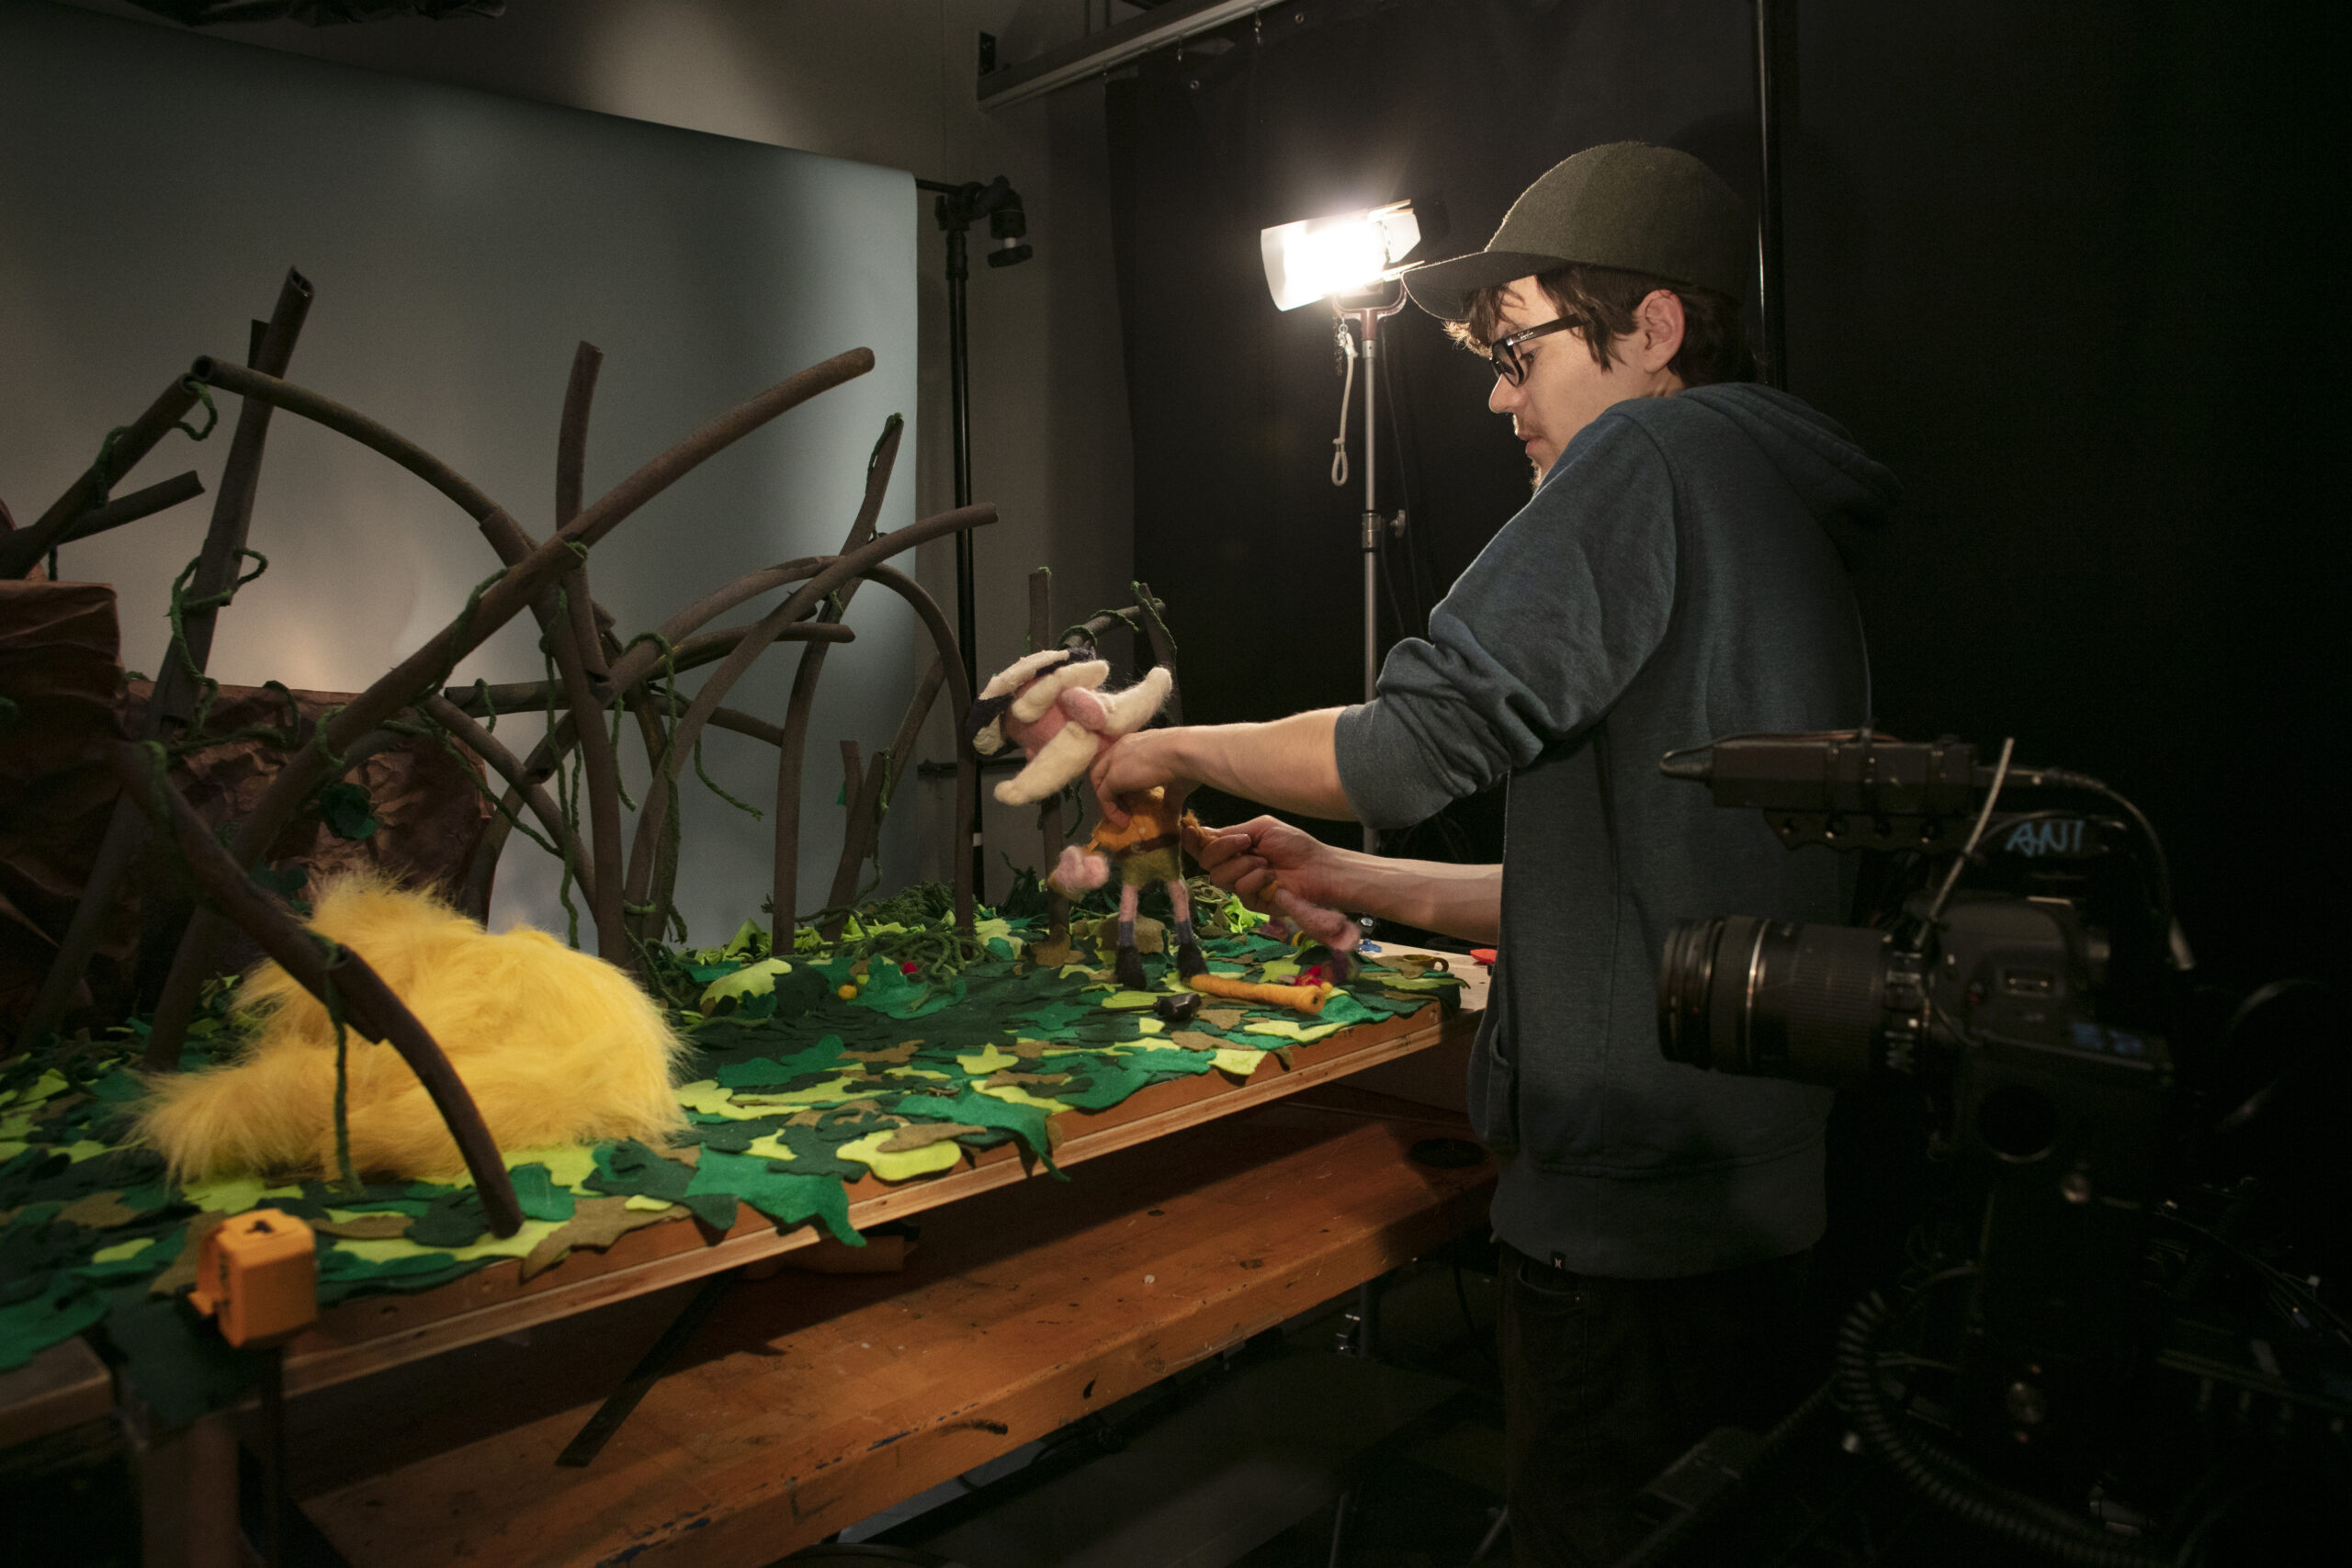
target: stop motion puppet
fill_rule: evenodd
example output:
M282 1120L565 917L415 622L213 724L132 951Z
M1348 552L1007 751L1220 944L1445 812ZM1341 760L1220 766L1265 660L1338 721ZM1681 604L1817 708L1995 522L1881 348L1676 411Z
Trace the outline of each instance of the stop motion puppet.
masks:
M1016 806L1045 800L1088 773L1102 750L1149 724L1167 701L1172 681L1165 668L1154 667L1135 685L1112 693L1102 692L1110 666L1084 644L1031 653L989 679L967 718L966 736L976 752L986 757L1015 745L1028 759L1022 770L993 791L1000 803ZM1139 892L1149 882L1162 883L1171 904L1177 974L1191 988L1318 1011L1332 987L1255 987L1210 976L1197 941L1182 860L1185 834L1201 831L1157 786L1116 797L1126 824L1099 823L1085 846L1066 845L1047 881L1069 898L1104 886L1115 872L1120 884L1114 976L1131 989L1147 984L1134 934ZM1297 899L1275 885L1268 897L1305 931L1330 947L1340 980L1361 933L1346 917Z

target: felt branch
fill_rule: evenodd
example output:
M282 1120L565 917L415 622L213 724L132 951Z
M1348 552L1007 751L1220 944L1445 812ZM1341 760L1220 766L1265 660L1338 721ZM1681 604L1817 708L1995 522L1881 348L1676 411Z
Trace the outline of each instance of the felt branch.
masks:
M628 897L632 903L643 903L650 867L639 864L667 824L675 778L684 757L691 753L709 716L730 688L788 626L814 613L820 619L840 620L842 607L856 587L856 578L845 576L815 592L804 584L741 638L697 693L672 739L664 767L655 773L637 825L636 844L631 852ZM873 529L893 473L904 423L895 414L888 419L870 457L863 498L848 531L842 552L817 575L817 581L873 542ZM781 810L775 828L777 842L797 839L797 812L786 822ZM802 670L824 657L822 644L803 650Z
M618 764L608 731L599 723L581 727L578 739L585 779L594 863L607 868L608 874L592 886L584 873L579 874L590 897L601 957L620 964L629 959L616 872L622 862ZM603 709L610 700L609 678L597 633L585 558L577 562L562 580L560 615L543 610L539 618L552 638L559 671L571 710ZM559 530L573 522L581 512L587 425L602 354L584 340L577 345L560 426L555 495L555 520Z
M445 687L441 695L460 711L473 717L542 711L550 702L568 710L569 695L560 682L551 686L545 681ZM673 665L680 674L714 663L725 656L753 627L741 626L704 635L679 645ZM854 630L834 622L807 621L784 629L778 639L844 643L855 641ZM571 743L567 715L563 750L568 751Z
M168 739L185 728L210 685L205 675L217 617L235 592L272 410L268 403L247 400L241 410L204 543L174 628L174 638L150 697L141 738ZM118 798L76 908L18 1037L19 1049L28 1049L55 1031L73 1003L107 918L116 910L122 883L148 838L146 818L127 795ZM254 323L250 355L254 367L277 376L288 366L314 294L310 282L289 268L269 321ZM116 525L103 517L186 481L200 491L191 473L85 513L73 527L77 537ZM161 922L162 942L176 940L183 919Z
M740 438L806 400L873 368L872 352L859 348L807 369L726 412L646 464L471 597L450 624L319 728L314 744L291 760L240 828L231 851L240 864L251 864L316 787L344 772L343 749L446 680L458 662L540 595L541 590L578 563L580 550L592 547L669 485ZM381 450L464 504L497 546L506 530L519 537L519 526L443 464L370 422L278 381L199 359L192 378L276 402ZM221 930L217 920L199 915L183 939L156 1011L147 1057L152 1067L175 1065Z
M511 829L512 814L522 807L521 796L510 789L477 841L460 882L459 906L479 919L486 919L490 886ZM543 710L551 704L568 708L568 694L544 682L445 688L444 696L471 716L524 710ZM619 703L636 717L645 736L650 771L661 767L667 732L654 709L643 678L619 687ZM543 783L565 759L577 738L574 717L568 710L532 750L523 771L528 779ZM676 647L675 668L680 672L717 662L753 628L743 626L689 638ZM845 626L805 620L781 632L780 640L853 641L855 634ZM731 708L716 709L711 721L732 730L743 728L721 716L743 716ZM608 667L608 678L617 685L629 669L627 660L614 660Z
M198 393L186 377L175 379L132 424L108 436L97 458L31 526L0 537L0 578L23 578L87 513L104 502L112 487L173 429L198 401Z
M609 863L594 860L577 841L577 834L539 781L529 778L524 763L506 746L446 698L429 695L420 705L422 711L478 755L517 792L560 851L568 850L575 863L574 875L593 900L600 886L596 867Z
M492 1231L502 1238L518 1232L524 1219L505 1165L468 1089L431 1035L360 955L306 931L287 909L251 880L164 774L164 755L158 747L123 741L108 746L106 755L125 794L169 834L198 888L225 917L245 932L296 981L367 1038L390 1044L415 1073L447 1127L472 1177Z
M831 558L760 624L763 627L788 626L853 577L864 575L892 587L926 616L936 640L944 626L928 594L909 580L882 565L891 557L931 538L992 524L998 519L994 505L983 503L934 515L877 537L848 554ZM663 767L656 773L639 818L627 886L628 901L643 907L651 875L652 848L667 817L679 767L719 698L751 660L744 652L758 639L746 638L705 684L673 736ZM959 901L959 919L968 925L968 905ZM959 887L968 881L968 874L959 878Z
M789 935L797 897L797 867L801 802L799 785L806 735L817 683L825 661L826 649L819 646L802 650L786 705L786 738L781 744L774 802L775 829L773 843L771 903L775 931ZM879 500L873 481L877 468L886 476L895 461L903 423L894 412L868 460L867 501ZM863 506L843 544L844 552L859 547L872 533L870 508ZM844 613L854 583L819 614L835 621Z
M70 526L60 544L74 543L159 513L204 493L204 485L193 470L111 501L85 513Z
M256 372L198 360L196 378L245 395L249 403L275 404L358 441L424 479L469 513L506 568L516 569L541 548L505 509L440 459L382 424L312 391ZM586 674L585 654L576 637L576 625L593 626L593 618L573 619L558 609L567 598L551 584L542 583L526 598L574 705L602 705ZM623 957L626 945L616 901L596 908L599 950L609 960ZM567 423L584 433L585 409L582 370L576 358L571 393L567 401ZM610 759L598 770L594 741L582 741L591 779L611 779ZM585 604L584 559L574 558L568 567L565 581L578 582ZM616 855L618 848L617 805L613 806L609 827ZM593 389L593 367L584 378Z
M876 844L889 800L918 742L922 724L945 679L945 660L936 655L911 697L890 749L881 756L866 784L866 794L856 799L844 830L844 840L830 901L839 907L854 897L856 868L876 852ZM837 923L828 937L840 930Z

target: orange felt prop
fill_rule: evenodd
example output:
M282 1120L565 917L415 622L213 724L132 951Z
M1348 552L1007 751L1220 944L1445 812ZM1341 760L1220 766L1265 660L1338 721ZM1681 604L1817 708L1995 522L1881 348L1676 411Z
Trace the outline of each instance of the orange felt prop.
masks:
M1286 1008L1314 1015L1318 1014L1329 998L1337 993L1337 987L1328 982L1313 986L1287 986L1245 981L1207 974L1192 976L1186 983L1198 992Z

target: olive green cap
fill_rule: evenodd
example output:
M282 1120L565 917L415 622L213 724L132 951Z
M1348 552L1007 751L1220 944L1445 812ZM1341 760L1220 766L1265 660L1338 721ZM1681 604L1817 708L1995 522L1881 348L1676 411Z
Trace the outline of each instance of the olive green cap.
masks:
M1741 299L1757 268L1755 231L1743 203L1720 176L1696 157L1677 150L1628 141L1589 147L1555 165L1521 194L1483 251L1408 270L1402 277L1415 303L1443 320L1466 319L1470 296L1480 289L1574 263L1645 273L1674 284Z

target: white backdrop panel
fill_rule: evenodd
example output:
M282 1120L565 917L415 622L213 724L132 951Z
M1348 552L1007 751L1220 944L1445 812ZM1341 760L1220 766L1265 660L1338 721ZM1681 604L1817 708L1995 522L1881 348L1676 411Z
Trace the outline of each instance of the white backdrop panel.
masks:
M877 370L786 415L676 485L599 547L592 566L599 598L633 636L703 589L757 566L835 548L858 504L866 454L888 414L914 415L917 202L907 173L338 67L258 49L13 0L0 8L0 493L27 523L89 462L107 428L128 422L198 353L243 361L250 318L267 315L288 265L318 289L288 378L367 412L442 457L540 536L551 526L555 436L573 345L585 337L606 354L590 434L586 494L592 499L717 412L809 364L860 344L876 351ZM275 419L250 540L271 568L223 616L210 672L229 683L359 690L452 615L496 558L458 509L372 452L282 412ZM892 594L868 589L849 615L859 640L831 654L812 728L804 803L801 909L822 902L840 845L838 739L886 746L912 685L917 625ZM210 496L64 551L62 575L118 585L127 664L153 672L163 656L168 581L199 547ZM680 897L696 942L721 940L766 893L769 832L695 785L688 773ZM495 915L561 927L552 863L518 837L503 864ZM716 731L705 749L710 773L737 795L765 807L773 792L773 750ZM172 434L116 492L192 468L215 486L236 403L225 397L222 431L199 446ZM527 617L505 629L459 671L459 679L535 680L542 663ZM795 655L771 654L729 702L780 721ZM913 431L879 527L912 521ZM914 860L903 831L891 834L885 863L896 886ZM516 718L499 729L522 750L535 728Z

